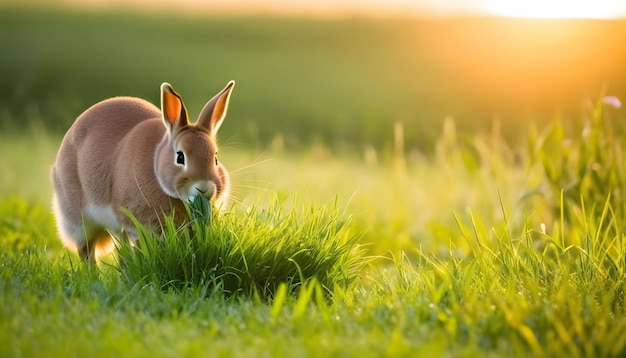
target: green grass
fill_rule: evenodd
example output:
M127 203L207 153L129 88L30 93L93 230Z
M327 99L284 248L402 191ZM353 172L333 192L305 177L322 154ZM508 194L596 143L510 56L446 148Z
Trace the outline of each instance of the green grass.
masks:
M325 290L330 293L335 286L346 287L355 280L358 272L367 260L357 245L361 235L351 232L348 218L339 217L337 210L312 206L299 211L284 212L277 200L270 200L261 207L253 207L245 212L231 211L225 214L207 213L206 208L198 210L198 202L204 201L199 197L189 208L195 219L190 223L178 228L171 219L165 221L162 232L149 232L139 223L135 221L140 233L136 248L128 244L121 245L115 264L121 275L131 286L149 284L166 289L184 290L192 286L205 286L206 290L228 294L255 294L264 297L273 297L282 284L290 292L314 279Z
M417 355L440 356L620 356L626 353L626 303L626 245L622 201L613 194L625 184L621 177L613 175L608 188L590 184L600 163L588 159L620 157L624 131L615 126L620 117L615 110L605 108L588 114L600 125L583 132L584 125L566 125L557 121L540 132L542 146L530 136L528 148L509 149L496 130L489 137L461 135L448 122L432 157L398 158L395 164L359 163L358 159L332 157L300 159L279 154L246 169L250 156L242 151L222 156L242 185L235 191L239 201L224 216L215 218L197 241L183 239L189 232L169 227L164 234L146 234L134 250L125 247L98 270L85 266L58 243L45 195L48 185L45 181L28 200L19 195L30 182L19 180L47 166L58 140L34 132L17 146L13 140L1 141L2 160L28 157L30 164L10 177L3 177L0 210L0 354L4 356L112 355L205 356L396 356ZM567 150L568 160L589 162L585 171L566 165L561 176L552 175L550 158L560 161L559 150ZM557 177L576 178L587 184L560 189L553 186ZM603 138L602 155L589 150L588 138ZM286 272L267 275L258 270L266 261ZM326 270L331 276L308 270L303 263ZM302 243L313 256L296 257ZM621 172L624 163L614 162L614 170ZM205 263L209 270L192 270ZM358 239L358 252L351 251ZM552 133L563 130L563 138Z
M502 92L497 72L460 72L433 39L448 39L471 55L472 43L460 39L481 35L482 20L418 22L407 20L244 18L214 17L209 20L177 15L175 25L162 27L166 14L94 13L61 10L5 9L0 13L0 42L8 55L0 57L0 159L4 169L0 171L0 357L69 356L626 356L626 225L623 109L615 110L598 101L573 115L531 128L511 124L508 118L536 119L526 113L525 99L514 98L501 122L473 121L486 113L472 100ZM51 213L49 172L63 132L79 112L100 98L128 93L157 101L154 80L177 82L193 113L220 84L233 77L239 81L220 140L220 157L234 180L232 206L205 226L198 221L180 229L168 224L164 232L143 233L135 249L124 245L97 268L86 266L59 242ZM622 49L604 45L621 42L623 22L604 23L562 22L571 30L587 29L578 44L595 43L583 52L617 78L609 59L622 59ZM549 28L541 22L486 20L495 37L485 37L489 48L519 57L496 39L501 35ZM475 73L492 91L478 88L471 94L441 84L452 78L473 83ZM537 84L531 75L526 83L513 77L509 95L521 96L520 87ZM394 121L404 122L404 151L393 137ZM448 119L433 127L445 113L465 115L458 121ZM586 94L600 87L580 76ZM558 42L553 32L542 31L542 36ZM540 77L551 67L535 67ZM571 47L560 47L567 54L577 54ZM476 57L463 62L475 67ZM456 102L461 97L475 104Z

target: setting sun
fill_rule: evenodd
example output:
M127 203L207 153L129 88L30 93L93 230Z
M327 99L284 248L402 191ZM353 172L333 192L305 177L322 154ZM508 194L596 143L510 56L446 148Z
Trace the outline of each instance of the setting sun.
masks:
M617 18L623 16L624 6L619 4L619 0L599 0L595 1L583 0L485 0L485 10L499 16L521 17L542 18L593 18L604 19Z

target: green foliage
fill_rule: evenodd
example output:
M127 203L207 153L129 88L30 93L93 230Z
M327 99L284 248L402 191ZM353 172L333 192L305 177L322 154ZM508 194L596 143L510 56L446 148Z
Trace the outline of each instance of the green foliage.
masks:
M313 206L285 213L277 199L271 200L265 209L254 207L246 212L208 213L203 200L196 198L189 209L195 218L192 222L178 228L169 217L165 219L163 230L156 232L147 230L139 223L135 221L139 234L137 245L122 244L118 251L117 268L124 279L132 286L138 284L151 284L164 289L173 288L178 291L194 286L203 286L210 292L256 294L272 297L281 284L286 284L291 291L314 278L329 293L336 286L347 287L355 278L365 259L357 244L361 236L351 229L349 218L340 217L336 208L317 207Z
M525 191L530 169L506 159L512 155L495 130L490 136L456 136L450 127L439 142L438 158L407 159L405 168L371 167L335 158L319 166L276 157L271 166L255 168L255 175L286 183L271 189L282 193L292 187L318 197L364 191L364 195L355 195L351 204L356 220L335 206L305 206L256 196L248 211L236 207L215 216L199 201L194 222L179 229L168 220L161 234L142 230L136 247L121 245L115 261L98 269L87 267L59 244L45 199L36 204L17 197L0 200L0 356L108 355L204 356L209 344L212 354L234 356L338 355L389 356L423 355L618 356L626 353L626 304L624 300L626 265L625 223L610 198L593 205L586 197L577 202L577 215L540 225L543 214L567 203L542 200L530 210L521 210L516 195ZM366 261L358 244L368 244L377 252L402 249L406 253L388 254L375 261ZM426 230L416 235L411 228L426 222ZM368 178L342 185L341 178ZM46 159L38 163L32 156L34 165L47 167Z
M473 347L478 352L494 351L503 354L543 356L577 355L596 356L619 356L626 352L626 340L615 332L626 328L626 306L624 300L625 279L623 258L626 253L626 243L623 232L616 237L614 230L588 225L589 235L596 235L595 249L576 246L563 247L560 243L570 232L542 233L527 227L518 232L510 232L508 228L485 230L479 224L469 227L461 226L464 237L473 242L473 259L465 260L454 255L445 259L417 250L421 258L416 262L397 259L399 278L391 292L381 287L375 294L386 295L387 300L402 299L401 309L393 314L399 316L410 307L416 312L416 321L427 321L446 333L447 341L464 342L465 347ZM417 291L429 293L410 297ZM413 322L401 321L410 326Z
M21 252L27 248L33 241L39 242L48 237L54 237L56 233L50 211L38 205L33 205L18 197L13 196L1 201L0 210L0 237L2 241L11 252Z
M103 14L18 13L0 13L0 40L12 57L2 57L0 126L17 126L24 136L1 135L0 159L9 170L0 171L0 356L347 356L626 356L626 252L622 115L598 103L581 122L556 121L544 130L532 132L523 149L507 140L508 122L494 122L490 132L464 132L462 123L446 119L442 135L421 153L408 144L422 134L407 122L392 164L374 150L373 160L336 156L315 146L301 158L278 150L266 154L272 161L259 160L255 142L219 153L232 172L235 206L217 215L203 201L193 202L191 223L179 228L167 219L161 232L150 232L139 226L140 236L135 248L120 242L119 251L98 268L89 267L60 245L49 209L50 186L47 173L61 138L40 129L23 131L23 121L62 128L85 106L108 95L135 94L150 98L154 72L191 89L206 88L206 76L188 77L188 69L224 64L218 72L226 79L241 76L248 81L231 113L264 126L231 126L249 137L269 139L282 129L289 142L288 128L332 143L334 137L350 143L356 138L386 141L389 117L377 117L391 107L414 111L420 104L387 91L371 92L372 88L393 88L399 93L410 93L411 87L394 87L398 76L369 70L385 60L369 57L368 47L387 48L376 55L395 57L393 35L402 34L407 25L363 22L356 20L334 22L332 29L320 34L316 21L299 23L285 19L214 19L209 23L191 18L188 23L161 27L162 15L140 17ZM75 53L69 50L85 39L117 39L98 51L89 46ZM305 202L347 201L346 207L307 205L282 200L295 194L306 196ZM345 49L336 32L359 39L363 32L374 36ZM197 109L206 96L199 92L189 99ZM307 92L293 90L299 81L312 85ZM403 72L402 77L424 80L418 72ZM421 66L410 58L398 70ZM539 185L543 196L526 194ZM161 39L173 46L164 55ZM328 78L345 83L341 86L328 85ZM146 42L142 49L133 48L134 41ZM315 62L321 65L298 77ZM362 103L385 103L372 109ZM378 258L365 257L363 247ZM430 92L433 78L422 89ZM50 37L39 37L44 27ZM171 69L176 61L183 70ZM105 54L124 54L113 59ZM118 44L124 51L111 51Z
M39 9L3 8L0 12L0 42L5 52L12 54L0 57L0 127L19 128L27 119L62 134L80 113L96 102L112 96L126 95L144 98L158 105L160 83L167 80L182 94L191 116L197 115L205 102L230 79L238 81L227 120L237 124L221 126L222 138L234 138L250 147L266 146L279 134L283 135L288 146L297 148L321 140L332 145L361 147L356 144L371 141L382 147L389 135L388 116L399 117L414 110L416 98L396 93L435 92L438 82L421 75L431 62L406 56L406 46L400 41L388 39L404 37L406 32L416 30L411 21L326 20L247 16L243 17L212 16L204 18L174 13L95 12L44 7ZM427 112L429 120L437 120L451 108L434 108L429 100L419 100L421 121ZM423 135L420 123L412 120L409 140L416 146L430 139ZM419 78L419 81L404 81L409 78Z
M338 150L349 148L356 151L369 144L382 151L393 148L393 121L405 123L405 148L430 151L443 117L454 115L460 128L478 130L489 124L494 114L507 120L506 137L515 141L528 118L518 110L518 103L538 109L532 116L542 122L551 117L555 100L569 113L577 111L580 98L590 91L587 84L601 82L593 74L609 82L617 95L626 93L625 69L620 64L626 49L609 44L625 43L626 21L585 21L559 22L554 28L533 20L451 19L432 21L413 18L336 18L330 19L216 15L212 10L205 17L170 11L103 11L55 6L52 1L31 6L11 6L2 1L0 12L0 42L5 55L0 57L0 128L21 128L25 122L32 122L63 134L78 115L97 101L120 95L138 96L158 105L160 83L169 80L182 95L192 116L198 114L206 100L229 80L238 80L227 122L220 130L223 137L253 148L267 148L274 139L281 138L286 148L302 149L320 141ZM585 36L562 38L568 29ZM571 82L573 76L588 78ZM544 51L557 46L561 51ZM559 66L566 61L573 66ZM533 53L530 58L520 53Z
M583 209L583 203L587 203L591 209L594 216L598 217L604 209L604 202L608 200L611 209L621 222L626 219L624 195L626 191L626 168L624 158L623 145L626 133L622 124L610 112L603 100L599 100L581 122L569 123L573 133L568 134L567 128L561 120L554 121L540 133L532 132L529 145L531 162L538 162L543 171L547 188L547 199L551 206L554 217L561 217L561 209L563 219L570 223L580 216Z

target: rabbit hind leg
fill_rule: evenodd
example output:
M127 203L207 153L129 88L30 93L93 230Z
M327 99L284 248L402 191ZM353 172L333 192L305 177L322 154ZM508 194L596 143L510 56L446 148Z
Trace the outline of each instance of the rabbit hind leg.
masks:
M102 228L91 228L88 238L78 246L78 253L82 260L90 264L96 264L99 259L111 252L114 247L114 243L113 239L106 229Z
M68 203L62 203L58 195L55 193L53 199L53 209L57 224L58 233L61 240L64 245L79 255L84 261L92 264L96 263L97 259L105 255L113 249L114 245L113 240L107 230L101 225L92 221L89 217L85 217L81 211Z

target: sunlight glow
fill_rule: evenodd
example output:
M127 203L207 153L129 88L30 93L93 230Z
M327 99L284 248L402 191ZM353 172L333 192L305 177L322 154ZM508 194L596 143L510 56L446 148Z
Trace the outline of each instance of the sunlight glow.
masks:
M624 4L620 5L620 0L484 0L484 7L486 11L496 15L514 17L545 18L590 18L605 19L616 18L624 16Z

